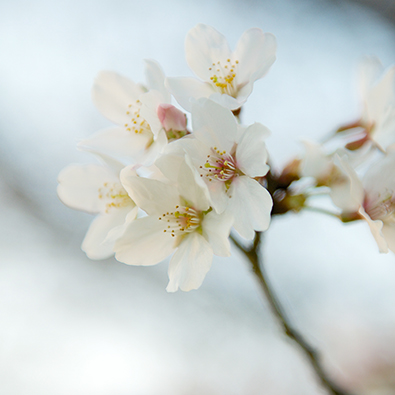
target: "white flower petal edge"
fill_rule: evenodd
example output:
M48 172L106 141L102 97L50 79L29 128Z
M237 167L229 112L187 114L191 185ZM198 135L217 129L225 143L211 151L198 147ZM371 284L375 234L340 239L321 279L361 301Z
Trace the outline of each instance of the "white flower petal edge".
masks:
M123 165L113 160L102 155L98 155L108 166L91 164L89 165L72 165L64 169L59 175L58 196L67 205L73 208L93 213L99 213L99 215L92 223L86 235L82 245L82 249L90 259L103 259L113 255L113 250L114 240L107 240L107 236L112 229L122 226L126 222L130 222L134 220L137 214L137 208L121 184L118 175L119 170Z
M149 91L124 77L116 73L108 72L101 72L95 82L92 93L93 101L101 113L119 126L99 132L78 144L81 149L93 149L118 158L123 161L137 163L147 166L151 165L167 143L167 138L157 114L158 105L164 103L170 103L170 94L165 87L165 77L159 65L151 60L146 60L146 74L149 85Z
M180 104L189 111L189 98L197 99L201 97L211 98L232 110L239 108L251 93L254 82L265 75L275 60L276 44L275 37L256 28L247 30L241 37L233 54L224 36L212 27L204 24L198 24L187 33L185 44L185 48L187 63L197 76L203 80L206 88L188 79L169 80L168 85L170 90ZM211 96L210 89L212 93L230 97L233 100L220 100ZM187 87L190 82L192 87Z
M123 229L123 233L116 242L114 248L117 260L134 265L150 265L158 263L177 249L170 264L169 272L170 282L168 287L169 291L194 289L199 287L211 264L213 253L228 256L230 248L228 238L233 218L229 215L220 216L210 210L207 187L190 163L189 157L185 157L178 170L178 185L166 184L162 182L128 175L130 168L124 169L121 176L124 186L139 206L147 212L148 216L134 221Z
M108 239L108 234L113 230L124 225L125 222L129 223L136 218L138 209L137 206L131 209L129 208L123 208L115 211L112 215L104 214L99 214L94 220L90 226L88 231L83 241L81 248L90 259L99 260L108 258L114 254L113 248L114 246L115 240Z
M337 157L338 162L337 164L348 178L338 189L333 192L332 198L337 205L347 214L356 214L367 222L381 252L387 253L390 248L394 253L395 245L393 237L395 234L395 176L393 170L395 167L395 152L381 159L373 166L368 171L361 182L358 178L356 173L349 164L346 157L341 158Z
M185 237L170 261L168 273L169 277L169 283L166 289L169 292L175 292L179 288L184 291L188 291L199 288L211 266L213 258L213 251L208 242L203 236L198 233L194 232Z
M229 191L231 198L229 199L228 206L226 211L234 215L234 222L233 226L238 233L243 237L249 240L253 239L256 231L263 231L267 230L270 224L271 214L270 216L273 203L272 198L267 190L255 180L245 176L240 176L233 181Z
M355 171L351 166L346 156L341 157L338 155L334 155L334 163L344 176L331 186L331 191L330 195L332 200L336 206L346 213L353 213L357 212L363 203L364 193L362 183Z

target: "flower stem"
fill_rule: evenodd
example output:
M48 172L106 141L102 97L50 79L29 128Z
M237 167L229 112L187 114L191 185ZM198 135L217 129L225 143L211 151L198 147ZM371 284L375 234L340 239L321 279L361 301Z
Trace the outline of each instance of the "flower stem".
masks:
M263 265L260 258L259 249L261 242L261 233L257 232L252 246L249 250L242 246L231 234L230 238L237 248L243 252L250 261L253 272L258 280L259 284L267 299L270 305L271 310L276 317L284 334L298 344L305 354L318 377L323 387L327 389L330 394L337 395L348 395L348 393L339 388L327 375L323 369L321 363L321 356L304 338L291 324L285 312L277 298L268 280L267 275L264 270Z

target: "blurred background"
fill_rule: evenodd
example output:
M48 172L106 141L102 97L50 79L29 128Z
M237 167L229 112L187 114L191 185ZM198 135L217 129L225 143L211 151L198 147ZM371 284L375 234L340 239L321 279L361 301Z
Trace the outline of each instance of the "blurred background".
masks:
M301 151L300 138L319 139L341 124L357 119L360 109L356 80L357 65L365 55L377 55L386 67L395 62L395 6L393 1L289 0L201 1L173 0L127 0L0 1L0 393L6 395L28 394L33 395L175 395L228 394L307 395L324 394L303 355L281 335L244 258L234 249L232 259L216 258L200 290L167 294L167 261L153 267L129 267L114 260L90 261L79 248L92 216L63 207L56 195L57 175L67 164L91 162L91 158L75 149L76 142L111 124L91 105L90 88L99 70L114 70L138 82L144 82L143 58L157 59L168 76L191 75L184 58L184 36L198 22L210 24L225 35L233 48L242 32L253 26L275 34L278 40L278 58L268 75L256 84L242 115L244 123L261 122L273 131L267 144L274 164L280 166ZM275 219L265 237L265 262L270 279L294 323L312 344L322 351L325 367L336 382L355 394L395 395L395 255L380 255L365 223L345 225L319 214L305 213Z

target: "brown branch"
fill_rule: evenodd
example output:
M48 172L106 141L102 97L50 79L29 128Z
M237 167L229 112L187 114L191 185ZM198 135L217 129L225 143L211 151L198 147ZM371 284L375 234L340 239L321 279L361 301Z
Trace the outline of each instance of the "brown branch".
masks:
M263 265L260 261L259 249L261 241L261 233L257 231L252 247L249 249L244 248L232 235L230 237L232 241L239 250L243 252L250 261L252 269L267 300L273 313L276 317L284 334L298 344L305 354L321 382L322 386L328 390L330 394L337 395L350 395L336 385L328 376L322 367L320 354L317 352L291 324L285 312L277 298L269 282L266 274L264 270Z

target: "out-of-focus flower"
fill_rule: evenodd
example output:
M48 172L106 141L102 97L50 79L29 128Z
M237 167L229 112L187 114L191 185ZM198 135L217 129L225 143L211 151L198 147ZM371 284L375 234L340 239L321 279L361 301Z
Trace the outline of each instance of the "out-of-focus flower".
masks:
M106 71L100 73L95 81L92 92L93 102L102 114L117 125L117 126L99 132L87 139L80 142L79 147L92 149L127 161L147 165L151 165L167 142L166 132L163 128L157 112L158 106L165 103L170 103L170 95L164 85L165 76L159 65L151 60L146 60L146 74L149 90L114 72Z
M181 161L184 150L188 153L201 178L206 184L210 193L211 206L219 213L230 212L234 217L234 228L244 237L251 240L254 236L254 230L263 231L268 228L270 221L270 215L273 203L269 192L253 178L265 176L268 171L266 146L264 141L270 133L268 129L260 124L256 123L246 128L241 128L237 123L231 111L210 100L202 99L192 108L192 120L194 133L192 137L179 140L172 145L167 152L171 155L178 155ZM174 165L177 159L169 160L165 155L156 162L163 173L169 177L174 173Z
M202 97L211 98L231 110L235 110L241 107L253 90L253 83L265 75L275 60L276 52L276 40L273 34L263 32L257 28L250 29L243 33L237 44L235 52L231 51L224 36L212 27L202 24L198 24L187 33L185 45L187 63L193 71L202 81L194 78L168 78L167 83L171 92L184 109L191 111L191 98L198 99Z
M395 153L391 153L379 161L370 168L361 181L355 171L350 165L346 156L343 157L337 156L334 161L341 171L344 177L340 179L338 183L331 186L331 196L333 201L338 207L342 209L342 215L346 220L351 219L365 219L379 247L380 252L388 252L388 248L395 252L395 175L394 171L395 165Z
M109 231L135 219L138 208L123 187L118 176L124 165L101 155L101 158L105 160L105 165L94 164L84 165L71 165L62 170L58 177L59 186L57 190L59 198L68 206L75 209L98 215L92 223L86 235L82 244L82 249L90 259L104 259L113 255L113 242L106 239Z
M371 140L381 151L386 151L389 146L395 143L395 66L391 67L384 73L382 63L377 58L371 57L365 59L360 67L359 76L360 93L363 101L363 109L360 120L352 124L340 128L338 132L355 129L355 139L347 145L347 148L355 150L360 148Z
M185 291L199 288L212 264L213 254L224 256L230 256L230 246L228 237L232 223L232 217L224 213L220 215L216 213L210 207L207 188L186 157L179 167L177 173L178 186L164 183L156 180L137 177L130 170L130 166L123 170L121 176L123 185L138 206L149 215L134 221L127 226L122 236L115 242L116 259L127 264L136 265L153 265L161 261L175 251L169 266L169 283L166 290L173 292L179 288Z
M333 162L331 157L324 152L323 148L320 144L310 141L305 140L303 143L305 150L304 157L300 160L299 169L299 173L301 177L311 177L315 179L318 185L326 185L331 174L333 169Z

